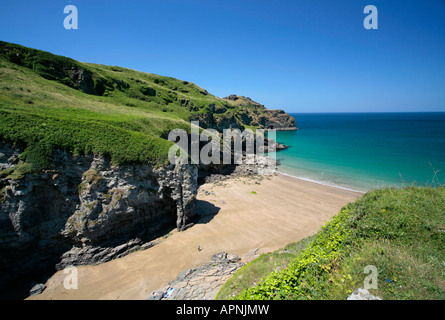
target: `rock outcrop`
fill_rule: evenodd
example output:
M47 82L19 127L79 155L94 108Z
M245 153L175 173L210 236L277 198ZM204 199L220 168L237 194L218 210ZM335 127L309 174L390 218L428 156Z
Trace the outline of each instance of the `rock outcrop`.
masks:
M170 282L162 288L152 293L146 300L205 300L214 299L222 285L239 269L246 264L239 262L240 258L235 254L230 254L222 252L212 256L212 261L196 268L188 269L180 273L176 279Z
M22 274L39 273L71 265L88 264L107 261L124 255L135 250L147 248L154 244L152 240L164 232L163 228L176 226L178 230L183 230L190 226L195 213L194 200L196 196L198 168L193 165L172 165L156 168L151 165L128 165L115 167L109 161L97 156L74 156L67 152L57 151L51 168L39 173L28 173L18 180L7 177L1 177L0 232L0 271L4 282L8 279L3 275L18 276ZM4 143L0 143L1 168L12 168L17 165L20 150Z
M265 106L250 99L242 96L232 95L223 99L226 104L222 106L210 105L207 110L192 117L192 120L199 120L200 126L206 129L209 128L215 129L221 132L225 129L230 128L243 130L248 126L253 126L264 129L289 130L298 130L296 123L294 118L282 110L268 110Z
M242 122L248 125L254 125L259 126L265 129L286 130L298 130L295 119L283 110L270 110L260 103L254 101L248 97L233 95L223 98L225 100L236 106L243 107Z

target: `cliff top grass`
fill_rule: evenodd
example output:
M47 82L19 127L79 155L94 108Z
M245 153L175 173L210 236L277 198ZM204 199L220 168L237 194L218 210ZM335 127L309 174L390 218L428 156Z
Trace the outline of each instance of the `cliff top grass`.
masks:
M116 164L133 163L151 163L157 165L167 164L168 150L172 144L167 138L169 132L176 128L184 129L190 132L190 120L204 119L210 115L218 120L230 116L242 127L243 123L241 116L245 110L213 95L195 84L169 77L146 73L119 67L85 63L46 52L0 41L0 139L21 145L25 150L21 158L27 163L26 170L36 171L47 167L51 160L53 150L58 148L78 154L97 154L108 157ZM249 127L259 127L249 123Z
M412 187L379 189L371 191L355 202L347 205L315 235L270 254L263 255L239 270L220 290L217 299L267 300L272 299L299 299L309 300L336 299L345 300L355 289L364 288L365 278L371 274L365 272L366 266L375 266L377 273L376 281L368 283L377 285L377 289L368 289L371 293L385 300L443 300L445 296L445 253L443 249L445 244L445 187Z

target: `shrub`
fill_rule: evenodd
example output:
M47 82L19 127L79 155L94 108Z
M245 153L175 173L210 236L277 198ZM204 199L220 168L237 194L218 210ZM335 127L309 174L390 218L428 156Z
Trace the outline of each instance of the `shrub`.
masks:
M156 96L156 90L150 87L142 87L140 90L141 93L146 96Z

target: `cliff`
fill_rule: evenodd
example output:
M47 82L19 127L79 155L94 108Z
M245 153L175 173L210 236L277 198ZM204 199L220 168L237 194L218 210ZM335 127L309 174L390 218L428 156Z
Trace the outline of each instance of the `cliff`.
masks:
M104 262L153 245L153 240L173 227L183 230L193 223L195 199L198 185L198 172L201 178L214 173L232 173L236 166L173 165L168 163L168 150L174 143L167 140L168 133L176 127L190 132L190 120L199 120L202 128L214 128L221 131L226 128L295 128L295 120L283 112L246 106L214 96L194 83L118 67L85 63L46 52L0 41L0 280L0 288L12 285L20 289L29 287L29 282L65 266ZM15 293L4 291L6 296L24 296L24 291ZM22 286L17 285L17 278L24 282Z
M0 287L5 287L9 282L21 277L36 277L32 280L40 279L41 275L68 266L104 262L124 255L135 250L145 249L155 244L153 240L163 234L175 225L179 230L183 230L191 225L195 212L194 201L197 190L197 166L187 165L172 165L156 168L151 164L114 166L107 160L99 156L76 156L64 151L56 151L51 168L34 174L27 174L18 179L4 172L0 179L1 193L0 216L0 269L2 273L0 280ZM22 151L9 144L0 143L0 167L12 169L17 166L18 156Z

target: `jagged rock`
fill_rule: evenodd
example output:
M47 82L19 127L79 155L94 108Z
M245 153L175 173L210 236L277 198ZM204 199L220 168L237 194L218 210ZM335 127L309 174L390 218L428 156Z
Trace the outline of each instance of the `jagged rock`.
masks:
M41 283L42 284L37 284L34 286L32 288L29 293L30 296L35 295L41 294L46 288L46 285Z
M226 262L230 263L239 261L240 259L238 255L234 254L229 254L225 252L221 252L212 256L212 262Z
M73 66L71 70L70 71L66 70L62 70L65 72L69 74L70 79L74 82L75 86L85 93L90 94L96 94L96 91L94 86L94 82L90 73L86 70L77 66Z
M225 252L221 252L212 256L212 261L199 267L185 270L179 274L177 278L169 283L161 289L154 292L146 300L195 300L214 299L220 288L236 271L244 265L244 263L237 262L241 259L235 254L229 254Z
M231 95L222 99L229 101L245 108L244 112L241 116L244 124L251 125L251 124L260 125L265 129L288 130L298 130L296 124L295 119L283 110L269 110L263 105L259 103L254 101L248 97L233 95Z
M267 139L266 141L265 139L265 144L264 146L259 148L259 151L262 152L266 153L269 152L275 152L287 149L290 147L283 144L279 143L271 139Z
M195 214L193 201L196 196L196 188L197 168L193 166L169 166L156 169L149 165L115 167L101 158L95 158L90 167L83 175L80 191L80 203L74 213L68 219L61 234L76 241L77 246L81 245L82 249L75 252L84 252L85 247L91 246L95 247L104 244L108 247L114 247L111 251L107 249L107 255L114 253L121 255L122 248L116 247L111 243L122 243L116 239L138 239L141 235L144 239L161 225L176 220L177 230L183 230L190 224L190 220ZM125 243L124 248L135 248L135 243Z
M287 130L297 130L295 119L287 114L284 110L267 110L267 113L268 117L263 122L263 124L266 129Z
M221 132L228 128L244 130L246 125L254 125L264 129L289 130L297 130L295 119L291 116L282 110L269 110L263 105L254 101L249 98L241 96L232 95L222 99L227 101L227 105L222 107L218 105L218 109L213 105L208 108L206 112L195 115L194 120L199 120L201 127L206 129L209 128L215 129ZM235 114L229 110L235 106L242 107L242 111ZM186 102L181 101L181 105L188 106Z
M92 246L86 245L82 247L73 246L70 250L65 252L61 257L60 261L55 268L59 270L72 265L85 265L95 263L102 263L122 257L132 252L148 249L160 242L156 241L144 242L139 239L133 239L123 244L116 246L105 247Z
M271 175L275 174L278 165L278 161L267 156L256 154L258 155L247 155L243 156L242 164L236 165L220 165L220 171L218 171L218 167L213 167L211 171L200 170L201 179L203 183L217 183L225 181L225 180L243 177L249 177L259 175ZM207 190L203 189L203 193L207 195L211 194ZM232 168L229 170L224 170L228 168ZM224 172L222 174L218 172Z

